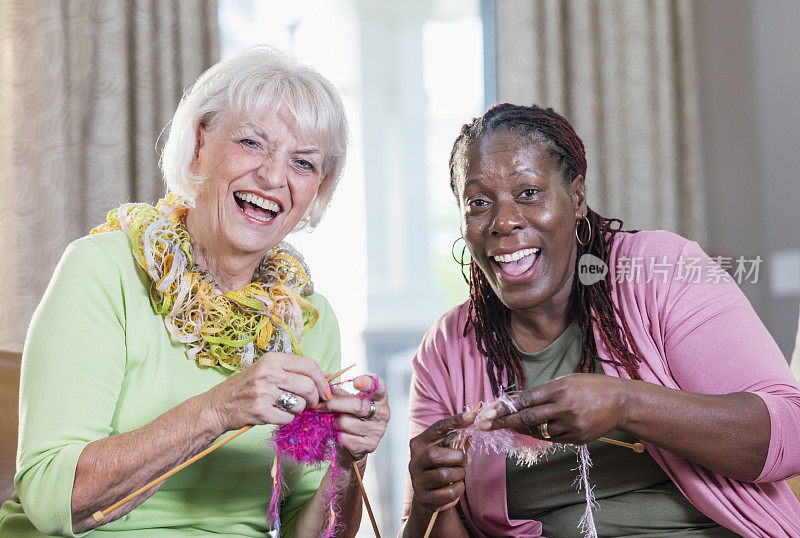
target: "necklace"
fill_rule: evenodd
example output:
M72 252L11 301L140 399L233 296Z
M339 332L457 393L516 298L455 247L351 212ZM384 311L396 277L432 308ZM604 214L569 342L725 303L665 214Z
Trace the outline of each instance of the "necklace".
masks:
M119 230L129 235L133 256L150 278L150 302L155 312L163 316L166 328L173 337L187 345L187 358L205 366L222 366L231 370L242 370L267 351L301 354L300 339L317 322L318 312L305 297L314 292L302 255L284 241L268 251L257 268L250 284L238 290L221 293L207 273L199 270L192 257L189 235L182 221L189 209L179 197L169 194L154 207L148 204L124 204L108 213L107 222L93 229L91 234Z

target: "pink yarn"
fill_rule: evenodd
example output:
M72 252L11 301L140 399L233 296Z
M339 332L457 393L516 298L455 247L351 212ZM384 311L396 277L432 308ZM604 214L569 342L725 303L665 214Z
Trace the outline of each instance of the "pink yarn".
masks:
M309 465L316 464L329 460L334 450L334 444L338 442L339 433L336 427L337 414L316 412L310 409L306 409L295 417L293 421L276 429L271 439L271 443L277 455L289 455L295 462Z
M280 462L282 458L288 458L296 463L321 468L323 463L328 462L330 467L332 485L336 483L340 470L336 463L336 448L340 442L340 432L337 426L338 413L318 412L312 409L307 409L296 416L291 423L283 425L275 429L269 441L275 453L276 465L272 496L268 507L267 520L272 521L279 537L280 533L279 499L285 486L282 476ZM328 501L332 517L324 535L325 538L331 538L335 533L339 519L336 507L335 491L332 486L328 493ZM359 399L371 399L378 390L378 377L370 376L373 385L370 391L357 393ZM331 384L331 387L341 385L346 382Z

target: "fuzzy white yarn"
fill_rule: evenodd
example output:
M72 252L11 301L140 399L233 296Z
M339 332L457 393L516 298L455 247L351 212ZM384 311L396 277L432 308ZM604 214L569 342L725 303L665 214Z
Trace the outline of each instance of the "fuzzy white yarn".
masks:
M586 500L586 505L584 513L578 525L578 529L583 532L585 538L597 538L598 536L593 515L593 509L597 504L593 492L594 486L590 485L588 474L593 464L587 447L584 444L576 447L579 465L575 470L580 473L573 483L579 491L583 488Z
M508 455L516 459L517 463L530 467L560 447L568 447L576 451L578 467L573 470L579 473L572 485L585 492L586 506L584 513L577 526L586 538L598 538L592 509L597 506L593 491L594 487L589 483L589 470L593 466L587 445L578 445L555 443L517 434L507 429L488 431L478 429L475 425L484 412L489 408L485 404L478 412L475 423L466 428L454 431L457 435L452 446L458 446L465 435L470 441L469 447L479 453L487 455L492 454ZM504 394L498 398L512 413L518 411L508 395Z

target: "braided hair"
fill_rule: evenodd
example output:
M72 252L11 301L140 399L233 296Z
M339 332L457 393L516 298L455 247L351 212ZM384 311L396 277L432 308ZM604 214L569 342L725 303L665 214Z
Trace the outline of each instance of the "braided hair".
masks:
M586 219L578 223L577 233L582 237L590 237L584 246L577 241L576 269L571 292L571 305L582 333L582 351L576 372L592 372L594 360L614 363L623 368L632 379L641 379L638 370L641 354L624 317L611 298L610 271L601 282L586 286L579 282L577 265L582 254L592 254L608 264L615 234L622 231L622 220L606 218L588 208ZM462 161L472 143L487 135L502 131L516 132L542 147L562 174L566 186L577 176L586 176L587 166L584 145L567 120L551 109L533 105L529 107L501 103L491 108L482 116L463 126L454 144L450 159L450 187L457 195L455 179ZM509 332L511 310L504 305L493 291L488 280L476 262L472 260L467 281L470 288L469 310L464 330L465 337L471 324L474 328L477 348L487 359L487 372L494 395L499 396L502 382L522 388L526 380L521 361L514 350ZM593 332L593 324L597 324L602 341L613 356L608 359L599 358Z

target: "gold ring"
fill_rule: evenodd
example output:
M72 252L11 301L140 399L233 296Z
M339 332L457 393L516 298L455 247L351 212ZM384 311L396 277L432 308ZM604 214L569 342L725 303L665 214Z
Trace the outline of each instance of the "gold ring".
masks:
M540 422L539 428L541 435L544 439L550 439L551 437L548 431L548 423L549 422L545 421L541 423Z

